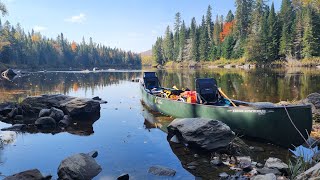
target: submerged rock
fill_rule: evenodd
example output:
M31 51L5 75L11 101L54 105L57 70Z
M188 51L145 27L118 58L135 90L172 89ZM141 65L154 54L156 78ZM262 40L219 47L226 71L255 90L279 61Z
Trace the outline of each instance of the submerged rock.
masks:
M55 128L56 126L56 121L51 117L40 117L42 118L38 118L35 122L35 125L39 128L45 128L43 129L50 128Z
M176 135L180 138L186 143L192 146L211 151L216 149L223 148L229 146L230 142L235 139L235 134L230 128L230 127L220 121L207 119L197 118L187 118L183 119L176 119L168 125L168 136L172 136Z
M51 112L51 110L49 109L42 109L39 113L39 117L43 117L50 116Z
M44 177L38 169L34 169L25 171L9 176L3 179L6 180L50 180L52 176L48 176Z
M0 129L2 130L0 131L21 131L25 130L27 126L24 124L16 124L10 127Z
M153 166L149 168L148 173L150 173L154 175L161 176L175 176L176 172L175 170L165 167L161 166L156 165L158 166Z
M58 122L63 119L64 115L63 111L59 109L53 107L49 110L51 111L50 116L52 118L57 122Z
M79 120L86 119L92 117L93 112L94 113L99 113L100 111L100 101L95 100L86 98L80 98L74 97L58 94L54 95L47 95L27 97L26 99L22 101L21 105L23 109L29 116L33 116L38 115L41 110L46 109L51 109L53 107L62 110L65 114L70 116L71 118ZM57 121L61 120L63 116L62 115L61 119L57 119ZM61 113L59 113L60 117Z
M65 159L61 162L58 168L58 173L59 179L64 180L71 180L75 179L80 180L86 180L91 179L98 175L102 170L101 166L97 163L93 157L87 154L81 153L80 154L76 154Z
M117 179L118 180L129 180L129 174L124 174L120 175Z
M268 158L265 164L265 167L270 168L275 168L280 170L283 169L288 169L288 165L286 164L281 160L277 158L270 157L269 160Z

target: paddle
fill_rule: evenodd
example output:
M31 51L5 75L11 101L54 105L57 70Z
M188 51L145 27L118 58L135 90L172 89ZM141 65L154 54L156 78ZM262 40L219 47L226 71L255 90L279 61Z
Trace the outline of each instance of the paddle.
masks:
M221 89L222 88L218 88L218 90L223 97L224 97L231 102L231 104L235 107L237 107L233 102Z

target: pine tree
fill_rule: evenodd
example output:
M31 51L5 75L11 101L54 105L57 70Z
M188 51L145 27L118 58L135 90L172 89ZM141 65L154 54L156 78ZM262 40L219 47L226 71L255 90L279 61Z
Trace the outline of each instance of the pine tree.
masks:
M163 45L162 39L163 38L159 37L156 42L152 49L152 53L155 60L158 64L163 65L165 62L165 60L163 56L163 52L162 43Z
M266 22L265 14L265 5L263 0L257 0L253 13L253 19L251 32L248 38L248 42L246 47L247 54L247 58L252 61L254 60L258 62L261 62L266 60L265 53L265 45L263 37L265 33L264 32L264 24L265 26L264 19Z
M280 41L280 47L279 51L281 56L292 56L292 27L294 16L294 14L292 4L290 0L282 0L282 3L280 13L280 21L282 25L282 29Z
M304 29L303 20L303 14L301 9L299 9L298 11L297 9L296 16L294 21L293 30L293 53L295 58L297 59L301 59L302 57L303 38L303 27Z
M253 4L254 4L253 0L236 0L236 17L235 15L236 23L236 29L235 27L236 34L238 39L244 39L247 37L250 23L251 23L251 16L253 8Z
M198 50L199 42L199 35L196 22L196 20L193 16L191 23L190 30L190 37L192 42L191 55L193 60L198 61L199 61L199 54Z
M306 58L309 58L315 56L319 56L320 54L320 49L319 51L320 45L320 35L319 28L320 23L319 18L319 14L316 14L315 10L313 9L309 6L307 9L304 20L305 22L304 28L303 45L302 55Z
M230 59L232 56L234 44L234 40L233 35L231 35L227 36L224 40L224 41L222 45L222 56L227 59Z
M268 25L269 29L267 47L267 53L268 51L267 57L268 61L273 61L278 59L279 47L279 32L278 23L275 11L274 4L273 2L272 4L269 15L268 16Z
M212 15L212 9L210 5L209 5L207 10L206 19L207 32L209 39L210 42L212 42L213 34L212 35L213 31Z
M164 56L166 60L166 61L171 60L173 60L173 52L174 48L173 37L173 33L171 31L169 26L168 25L165 33L165 37L163 42L164 44L163 46Z
M202 61L208 60L208 54L209 48L208 50L209 45L209 41L208 32L206 27L204 15L202 18L202 21L200 29L200 39L199 50L200 60L204 60Z
M231 10L230 9L226 17L226 22L232 22L234 20L234 16Z
M182 60L183 48L184 50L186 39L187 34L186 29L185 22L183 21L180 29L179 38L179 46L180 44L179 50L179 54L177 60L179 63Z
M174 32L175 30L174 35L174 55L173 59L177 61L179 56L180 46L180 38L179 36L181 24L181 15L179 11L178 13L176 13L175 17Z

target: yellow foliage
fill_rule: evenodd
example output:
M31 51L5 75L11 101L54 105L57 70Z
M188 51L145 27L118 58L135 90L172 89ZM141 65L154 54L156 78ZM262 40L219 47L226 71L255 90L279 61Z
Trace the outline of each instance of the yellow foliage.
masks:
M31 40L32 38L32 42L39 42L41 38L40 35L36 34L35 34L33 36L32 34Z
M151 56L141 55L141 59L142 65L149 66L153 65L155 62L153 57Z

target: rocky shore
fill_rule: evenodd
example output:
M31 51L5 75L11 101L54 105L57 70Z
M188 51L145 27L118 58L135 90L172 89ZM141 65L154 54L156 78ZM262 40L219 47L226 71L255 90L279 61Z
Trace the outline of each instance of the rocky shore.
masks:
M16 103L10 102L0 104L0 121L13 125L7 128L2 129L2 131L23 131L38 132L36 131L45 132L57 132L64 130L70 126L71 127L75 124L92 124L100 118L100 104L108 102L103 101L98 97L91 99L83 98L79 98L58 94L56 95L45 95L28 97L20 103Z

